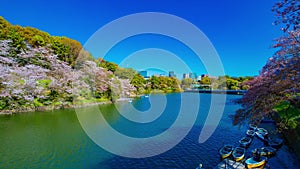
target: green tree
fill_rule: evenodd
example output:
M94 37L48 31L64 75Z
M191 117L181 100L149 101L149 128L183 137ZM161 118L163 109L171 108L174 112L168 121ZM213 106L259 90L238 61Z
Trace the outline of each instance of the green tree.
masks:
M149 81L150 81L151 85L151 88L154 89L159 89L160 87L160 81L158 77L156 76L152 76Z
M99 61L99 66L104 68L109 71L113 72L113 73L117 70L118 66L117 64L103 60L104 59L99 59L98 63Z
M180 80L179 80L176 78L172 77L168 77L167 85L172 92L180 92L181 91L180 84Z
M1 15L0 18L0 39L7 39L7 36L10 31L11 25L8 21L6 21Z
M14 29L19 32L24 39L31 45L35 47L38 46L44 46L51 43L51 36L46 32L44 32L35 28L29 27L23 27L16 25L18 26L14 26ZM37 39L40 42L41 42L41 40L45 43L41 44L43 43L37 43ZM37 35L38 37L38 38L36 37Z
M53 36L51 44L52 42L52 45L51 46L54 51L54 53L58 55L58 59L64 61L68 63L70 63L71 60L69 59L70 55L70 48L62 43L61 38L62 37L54 37Z
M136 71L131 68L123 68L117 67L116 71L114 73L116 76L122 79L132 79L137 73Z
M206 89L210 89L211 87L211 79L208 77L202 77L199 83L201 84L201 88Z
M10 43L10 46L13 47L10 51L10 54L13 56L17 56L15 55L21 52L21 50L25 50L26 46L24 40L23 36L22 38L21 36L19 32L18 32L13 28L11 28L9 33L8 38L12 40L12 43ZM13 49L14 48L16 49Z
M164 91L168 90L168 78L166 77L160 76L162 77L158 77L159 81L159 89Z
M33 38L33 42L35 46L44 46L45 45L45 41L42 36L38 35L34 35Z
M75 62L80 55L80 53L83 48L80 42L77 41L66 37L62 37L61 39L61 43L69 48L68 62L73 67L75 66Z
M239 90L240 89L239 86L239 81L229 78L227 78L226 81L227 89L232 90Z
M200 84L209 85L211 84L211 79L208 77L202 77L200 81Z
M145 87L146 81L143 76L142 76L139 74L135 74L133 78L132 78L130 83L137 89L137 92L141 93L143 92Z
M181 85L182 83L183 88L190 88L191 84L193 84L194 80L191 78L185 78L183 79Z

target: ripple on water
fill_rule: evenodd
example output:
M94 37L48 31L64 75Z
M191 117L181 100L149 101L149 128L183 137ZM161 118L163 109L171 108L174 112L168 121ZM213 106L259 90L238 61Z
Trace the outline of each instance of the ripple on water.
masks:
M130 168L134 169L153 168L163 169L166 168L178 169L187 168L196 168L201 162L206 169L215 167L220 161L218 150L225 144L231 144L238 146L238 140L245 136L246 126L240 127L232 126L232 122L229 116L233 114L238 107L230 102L226 104L225 110L221 120L216 130L210 138L205 142L201 144L198 143L199 135L207 115L208 108L210 102L209 95L201 95L201 106L199 115L195 125L184 139L180 143L170 150L162 154L153 157L138 159L134 159L117 156L109 153L97 146L94 142L89 139L83 131L78 121L76 114L73 110L62 110L50 112L14 115L7 117L0 117L0 168L58 168L62 169L77 168L124 169ZM284 145L278 152L276 156L269 159L268 163L272 168L279 169L299 169L299 163L296 159L294 154ZM140 128L129 132L145 132L145 135L151 135L165 131L174 120L174 106L167 106L166 114L159 124L148 128ZM105 106L107 112L112 118L106 118L115 124L117 119L121 124L122 120L119 121L119 115L114 115L111 106ZM261 141L256 138L247 150L247 156L251 157L251 150L255 148L264 146ZM152 146L168 143L161 139L160 142L155 142ZM172 134L175 134L184 131L178 127ZM176 104L177 95L171 104ZM228 99L233 99L238 96L228 96ZM154 147L148 146L150 150ZM137 133L130 133L134 136ZM122 139L118 143L122 144ZM167 97L173 97L171 94ZM131 127L136 129L136 126ZM140 104L145 103L141 101Z

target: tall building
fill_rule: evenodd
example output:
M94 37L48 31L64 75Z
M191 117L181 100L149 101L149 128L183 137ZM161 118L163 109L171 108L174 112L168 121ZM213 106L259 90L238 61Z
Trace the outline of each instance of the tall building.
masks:
M201 80L201 76L197 76L197 80L196 78L197 81Z
M175 71L169 71L169 77L176 77L175 73L173 72Z
M189 78L189 73L184 73L183 76L184 80L186 78Z
M149 78L148 73L148 71L139 71L139 74L145 78Z
M197 74L195 73L189 73L189 78L196 79L197 78Z

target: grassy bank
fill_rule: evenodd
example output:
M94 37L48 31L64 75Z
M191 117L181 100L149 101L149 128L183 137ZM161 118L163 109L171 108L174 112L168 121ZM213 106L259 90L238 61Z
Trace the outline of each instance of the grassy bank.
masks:
M109 100L104 100L100 102L86 102L81 104L63 105L64 104L58 105L45 106L31 107L25 107L17 109L7 110L2 110L0 111L0 115L8 115L22 113L26 113L38 111L40 112L45 111L57 110L64 109L78 108L83 107L95 105L109 104L113 103Z
M8 115L21 113L25 113L39 111L39 112L43 111L47 111L63 109L67 109L84 107L89 106L106 104L110 104L114 103L110 100L108 99L93 99L91 100L85 100L77 101L76 103L72 104L61 104L45 106L45 105L40 106L22 107L21 107L17 109L4 110L0 110L0 115ZM182 91L176 91L176 92L169 90L171 91L159 90L152 90L147 93L138 95L136 95L130 98L135 98L143 96L149 94L164 94L175 93L184 92ZM129 98L120 98L115 101L117 102L128 101L131 99Z
M275 108L275 112L273 114L273 118L276 122L281 130L281 131L284 136L288 146L296 153L298 159L300 160L300 127L299 120L298 116L300 115L300 109L289 105L288 103L282 103Z

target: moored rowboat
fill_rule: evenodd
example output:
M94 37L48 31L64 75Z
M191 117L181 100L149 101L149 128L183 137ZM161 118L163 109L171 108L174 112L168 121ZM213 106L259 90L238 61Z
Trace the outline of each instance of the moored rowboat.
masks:
M237 147L233 150L232 155L235 161L242 161L240 160L244 159L245 155L245 149L241 147Z
M246 135L250 137L254 137L255 133L255 130L249 129L248 131L247 129Z
M222 158L226 158L230 156L233 150L233 146L229 145L225 145L219 150L219 154L220 154Z
M252 140L252 138L248 137L243 137L240 141L239 139L240 146L243 147L247 147L251 144Z
M248 158L245 162L247 166L248 169L257 168L263 168L267 161L267 157L260 157L260 158L259 160L255 160L254 157L250 157L252 158Z
M253 124L249 124L249 129L252 130L256 131L257 130L257 126Z
M263 141L267 141L268 131L266 129L262 128L257 128L257 131L254 133L256 134L258 138L262 139Z
M268 146L270 147L264 147L257 149L260 155L261 156L265 156L269 157L273 155L275 155L277 150L275 148ZM252 151L253 152L256 150Z

